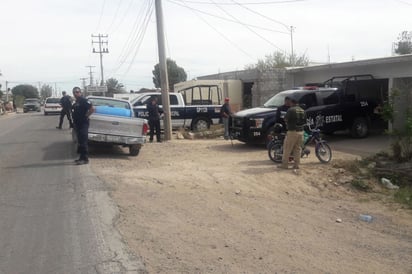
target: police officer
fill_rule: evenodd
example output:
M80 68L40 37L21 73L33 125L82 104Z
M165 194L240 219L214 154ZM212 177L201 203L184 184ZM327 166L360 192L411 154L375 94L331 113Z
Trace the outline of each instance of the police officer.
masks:
M224 103L221 107L221 108L220 112L224 127L224 139L227 140L228 140L230 136L229 129L229 119L232 114L230 105L229 104L229 98L225 98Z
M149 136L150 134L149 141L153 143L154 131L156 131L156 138L157 142L161 142L160 133L160 114L159 107L157 103L157 97L153 96L147 105L147 108L149 116L149 123L150 131Z
M69 122L70 128L73 128L72 115L72 103L71 99L69 95L66 95L66 91L63 91L62 94L63 95L61 99L60 100L60 104L62 107L62 109L60 115L59 126L55 127L62 130L62 126L64 118L66 115Z
M277 167L287 169L290 155L294 156L294 162L293 169L299 169L300 159L303 140L303 130L306 123L306 116L304 110L297 104L297 100L293 96L290 100L290 107L287 111L284 119L286 123L287 129L287 133L284 141L282 161L282 164Z
M88 164L89 161L88 156L88 137L89 121L89 117L94 111L92 103L88 100L82 96L80 87L73 87L73 94L76 100L73 106L73 117L74 127L77 137L78 148L77 151L80 155L79 159L74 161L79 165Z
M277 108L275 116L275 123L280 123L283 127L284 131L286 128L286 124L284 118L288 109L289 109L290 105L290 100L289 96L286 96L284 99L284 105L281 106Z

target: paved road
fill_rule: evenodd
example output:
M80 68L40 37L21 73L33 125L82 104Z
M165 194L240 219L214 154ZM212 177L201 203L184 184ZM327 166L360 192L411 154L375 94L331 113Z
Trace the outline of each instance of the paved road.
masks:
M88 165L76 166L73 162L76 156L74 147L71 142L69 129L58 131L55 127L58 121L58 116L45 116L41 113L11 114L0 118L0 273L145 273L144 267L140 260L128 252L113 224L118 214L108 195L108 189L91 171Z

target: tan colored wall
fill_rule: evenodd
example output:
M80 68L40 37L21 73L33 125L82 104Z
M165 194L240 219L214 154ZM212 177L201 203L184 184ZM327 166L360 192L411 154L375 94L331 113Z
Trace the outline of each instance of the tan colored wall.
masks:
M242 81L238 80L191 80L189 81L181 82L174 85L175 92L178 92L183 89L198 85L218 85L221 92L222 100L219 104L223 104L223 100L226 96L230 98L230 104L233 110L237 110L241 109L242 105L243 87Z

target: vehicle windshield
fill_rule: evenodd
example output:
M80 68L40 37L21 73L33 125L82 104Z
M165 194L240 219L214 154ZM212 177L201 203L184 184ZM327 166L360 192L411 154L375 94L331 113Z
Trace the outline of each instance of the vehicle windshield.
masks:
M142 94L142 96L140 96L132 100L131 103L133 106L137 106L146 105L152 97L152 95L146 95Z
M99 98L90 98L88 99L92 102L93 106L103 106L114 107L119 108L130 109L130 104L123 101L120 101L114 100Z
M264 102L264 107L270 108L282 106L284 103L284 101L285 97L290 93L285 93L281 92L272 97L265 103Z
M53 103L60 103L60 98L47 98L46 101L46 103L50 103L48 104Z
M37 103L40 101L37 99L25 99L25 103Z

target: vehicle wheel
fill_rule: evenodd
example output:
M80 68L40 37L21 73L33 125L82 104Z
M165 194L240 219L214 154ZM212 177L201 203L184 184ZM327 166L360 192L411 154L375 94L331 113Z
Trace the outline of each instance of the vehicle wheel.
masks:
M137 156L139 154L140 150L141 147L138 145L131 145L133 146L129 146L129 154L132 156Z
M282 162L283 150L283 144L279 142L274 142L269 146L268 151L268 155L271 160L277 163L278 163Z
M266 133L265 144L266 148L270 149L269 148L269 146L270 146L273 139L273 137L275 134L274 128L273 126L269 128Z
M352 125L351 131L351 135L356 138L363 138L367 136L368 134L369 128L367 119L362 117L359 117L355 119Z
M201 118L197 118L192 124L192 129L195 131L200 131L209 129L210 125L210 123L209 119L204 117L199 117Z
M332 153L331 149L327 143L321 142L322 143L318 143L315 148L315 153L320 162L325 163L327 163L331 161L332 157Z

